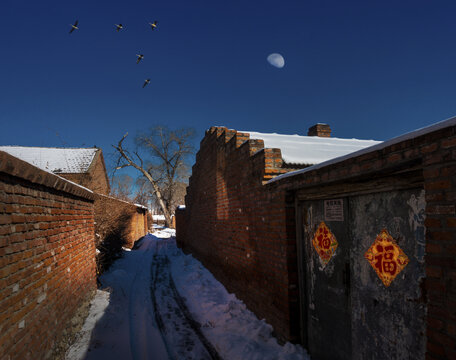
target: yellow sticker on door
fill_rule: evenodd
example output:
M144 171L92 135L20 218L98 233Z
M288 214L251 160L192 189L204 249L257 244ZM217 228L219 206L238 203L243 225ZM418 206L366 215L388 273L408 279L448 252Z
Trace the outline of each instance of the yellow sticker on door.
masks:
M408 264L409 260L406 255L391 236L386 229L383 229L377 236L374 242L364 255L379 277L385 286L389 286L395 278L405 267Z
M337 241L335 237L325 223L322 221L318 227L314 235L312 243L314 247L321 259L324 265L328 263L332 257L338 245Z

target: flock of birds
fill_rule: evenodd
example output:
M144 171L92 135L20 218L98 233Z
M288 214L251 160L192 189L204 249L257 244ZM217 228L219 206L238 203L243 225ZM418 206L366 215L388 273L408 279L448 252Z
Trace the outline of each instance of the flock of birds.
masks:
M73 23L75 24L70 24L71 26L69 33L70 34L75 30L79 30L78 24L78 20L77 20ZM153 23L149 23L150 26L152 30L156 29L158 25L158 21L155 20ZM136 64L140 64L138 63L144 58L144 54L136 54L137 58ZM123 29L123 25L121 24L115 24L115 28L117 32L118 32ZM144 88L146 86L150 83L150 79L146 79L142 87Z

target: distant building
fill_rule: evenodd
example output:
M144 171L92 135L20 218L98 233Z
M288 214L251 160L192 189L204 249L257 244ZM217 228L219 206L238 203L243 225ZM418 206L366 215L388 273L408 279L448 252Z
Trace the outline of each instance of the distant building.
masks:
M4 151L39 168L58 175L98 193L107 195L110 191L110 187L102 151L100 148L59 148L37 147L11 146L0 146L0 151Z

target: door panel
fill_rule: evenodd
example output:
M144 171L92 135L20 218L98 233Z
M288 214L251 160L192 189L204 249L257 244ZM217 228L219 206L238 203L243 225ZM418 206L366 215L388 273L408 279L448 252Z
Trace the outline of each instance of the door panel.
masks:
M351 359L350 284L350 274L349 257L350 242L345 221L328 221L325 215L324 201L310 201L302 203L302 211L304 215L303 248L304 269L306 274L307 300L305 312L307 321L307 343L308 349L313 359ZM326 264L317 252L312 242L321 222L325 223L334 236L338 244L332 256ZM347 200L342 199L342 211L347 212Z
M352 241L352 249L351 260L353 272L352 295L352 320L353 342L353 359L424 359L425 345L424 331L425 327L425 304L422 298L420 285L425 275L424 260L425 239L424 234L424 191L420 189L396 191L350 197L350 230ZM382 229L386 229L409 259L409 263L405 267L388 286L384 285L377 274L364 255Z

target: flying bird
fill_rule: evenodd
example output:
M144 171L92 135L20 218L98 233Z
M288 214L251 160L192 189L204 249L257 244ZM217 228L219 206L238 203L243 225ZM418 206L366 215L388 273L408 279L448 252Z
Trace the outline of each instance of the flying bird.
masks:
M152 30L155 30L156 29L158 25L158 21L155 20L153 23L149 23L149 26L150 24Z
M138 58L136 62L137 65L144 57L144 55L142 54L138 54L136 55Z
M146 79L142 87L143 88L150 83L150 79Z
M72 28L71 29L69 32L71 34L74 30L78 30L79 28L77 27L78 23L78 20L76 20L74 24L70 24Z
M123 25L121 24L115 24L116 28L117 33L118 32L122 29L123 29Z

